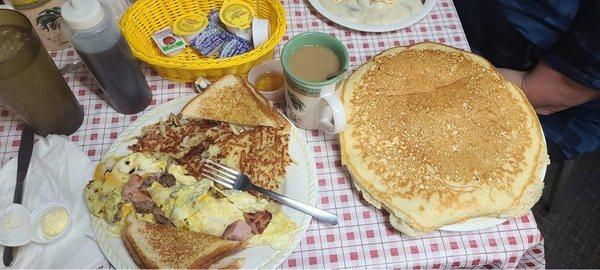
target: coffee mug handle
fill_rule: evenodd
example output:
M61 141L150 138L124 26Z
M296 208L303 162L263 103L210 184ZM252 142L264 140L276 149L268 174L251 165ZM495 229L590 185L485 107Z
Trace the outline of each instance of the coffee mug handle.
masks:
M332 93L328 93L328 94L321 96L321 107L319 111L319 122L318 129L322 130L329 134L336 134L340 132L344 129L346 124L346 120L344 108L338 96ZM333 123L330 121L333 120Z

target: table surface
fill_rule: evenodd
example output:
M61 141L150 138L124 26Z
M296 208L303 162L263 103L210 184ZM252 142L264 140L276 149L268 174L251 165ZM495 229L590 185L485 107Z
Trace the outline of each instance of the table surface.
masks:
M394 267L420 269L459 267L507 267L540 268L545 266L543 239L532 214L508 221L498 226L479 231L456 233L436 231L418 238L410 238L392 229L383 213L365 203L352 185L347 170L341 165L338 138L318 131L302 132L314 154L318 173L318 187L317 206L337 213L340 219L340 226L330 227L313 220L300 244L280 268L299 268ZM304 0L285 0L284 4L287 12L288 29L277 51L294 35L307 31L317 31L331 34L343 41L349 51L352 70L381 51L396 46L403 46L426 41L438 42L468 50L468 44L452 0L439 0L427 17L414 25L400 30L387 33L369 33L359 32L336 25L319 14ZM70 137L93 161L99 161L114 139L141 114L127 116L116 113L108 104L98 85L85 68L80 68L64 76L85 111L85 120L79 131ZM144 64L144 71L154 96L148 111L169 100L194 93L192 83L178 83L164 80ZM22 127L12 113L0 106L0 161L2 165L17 155ZM59 67L78 59L73 48L50 53Z

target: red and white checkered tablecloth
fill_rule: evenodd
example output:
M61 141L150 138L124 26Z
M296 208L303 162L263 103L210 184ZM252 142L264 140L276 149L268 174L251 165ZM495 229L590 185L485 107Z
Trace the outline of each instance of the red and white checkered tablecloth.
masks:
M341 166L338 137L327 135L317 131L307 131L304 135L314 153L318 175L318 189L317 206L337 213L341 223L335 227L329 227L313 220L300 244L280 268L404 268L421 269L461 267L543 268L545 264L543 239L532 214L508 221L501 225L480 231L455 233L437 231L418 238L410 238L395 231L390 227L386 215L365 203L352 185L347 170ZM427 17L414 25L400 30L387 33L363 33L337 26L319 14L304 0L285 0L284 4L287 12L288 30L278 49L292 36L307 31L317 31L331 34L342 40L348 49L352 68L368 60L381 51L391 47L411 44L426 41L438 42L464 49L469 48L452 0L439 0ZM138 118L117 113L106 103L106 98L85 67L64 76L85 110L85 120L79 131L70 137L93 161L98 161L120 132ZM22 127L11 112L0 106L0 165L17 156ZM146 66L144 70L154 96L148 111L161 104L175 98L194 93L192 83L178 83L164 80ZM50 53L59 67L78 59L73 49Z

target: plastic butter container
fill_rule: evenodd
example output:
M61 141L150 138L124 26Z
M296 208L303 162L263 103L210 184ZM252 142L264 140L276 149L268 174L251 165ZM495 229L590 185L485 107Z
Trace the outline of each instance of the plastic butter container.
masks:
M219 12L219 17L221 21L226 27L228 31L250 42L252 38L252 30L251 28L253 19L255 16L255 12L253 8L247 3L236 0L226 0L223 4Z
M34 210L31 214L22 204L13 204L4 209L0 210L0 245L7 246L22 246L32 241L38 243L50 243L57 240L67 233L71 225L72 220L71 213L65 205L60 203L47 203Z
M153 34L152 38L162 53L168 56L174 56L180 53L185 49L186 45L185 41L180 37L174 34L172 28L165 28Z
M254 48L258 48L259 47L267 41L269 36L270 36L269 29L269 21L266 19L257 18L253 18L252 29L252 39L254 47Z
M173 33L181 37L189 43L196 36L200 33L205 30L209 22L205 14L199 14L197 15L190 15L181 17L176 20L173 25Z

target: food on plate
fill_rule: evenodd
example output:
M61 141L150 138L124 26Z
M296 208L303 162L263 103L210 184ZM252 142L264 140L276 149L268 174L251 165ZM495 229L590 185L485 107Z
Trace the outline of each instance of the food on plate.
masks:
M123 231L122 236L125 246L138 266L145 269L207 269L222 259L244 247L245 242L225 240L212 235L174 228L174 227L137 220L132 218L128 220L128 224Z
M127 217L132 216L140 220L172 226L182 229L204 233L229 239L239 239L248 242L248 246L269 245L277 249L285 248L292 241L292 237L297 227L280 209L280 204L257 197L245 191L230 190L218 186L208 179L196 178L180 165L167 156L157 154L133 153L127 156L110 158L97 166L94 179L86 187L86 198L90 212L108 222L115 233L119 233L126 224ZM246 223L250 230L244 230L239 221Z
M265 126L275 128L285 128L288 132L291 127L290 123L271 106L268 100L240 77L232 75L226 75L211 85L200 95L196 97L183 108L181 114L185 116L202 119L209 120L226 122L235 124L257 126Z
M384 25L402 21L421 10L425 2L424 0L319 0L322 5L333 14L346 19L361 23L376 25Z
M204 159L209 158L244 173L250 177L255 185L274 191L278 190L286 174L286 167L292 162L288 150L291 125L283 116L276 111L266 99L251 86L238 77L231 75L227 75L209 86L203 93L188 103L182 111L183 116L171 116L168 121L162 122L146 127L136 143L129 148L133 151L151 153L160 152L168 155L174 159L194 176L199 178Z
M211 85L202 95L211 95L210 101L224 105L219 110L228 116L217 119L202 119L203 114L196 114L195 118L173 114L166 120L143 128L141 133L129 147L132 153L120 156L108 156L97 166L93 178L85 189L85 198L91 213L107 222L111 231L118 234L126 227L129 219L172 227L185 231L198 232L230 241L242 242L248 247L268 245L277 250L290 247L298 227L281 209L280 204L245 191L227 189L201 176L203 163L209 159L243 172L248 175L254 184L277 192L286 177L286 168L292 161L288 150L291 125L264 100L256 97L257 91L244 83L231 85L222 83L229 80L238 82L239 78L227 76ZM237 109L243 104L265 113L260 121ZM194 98L186 107L190 113L204 105ZM228 110L237 110L242 115L228 114ZM253 123L247 125L237 123Z
M482 216L499 217L516 217L526 214L541 195L543 184L541 173L548 163L545 142L537 115L519 88L506 80L483 58L470 53L435 43L423 43L412 46L394 48L380 54L354 72L346 83L342 93L342 99L348 118L347 128L340 136L342 163L347 166L355 184L367 201L377 207L388 209L392 226L404 233L415 236L435 230L443 226Z

